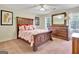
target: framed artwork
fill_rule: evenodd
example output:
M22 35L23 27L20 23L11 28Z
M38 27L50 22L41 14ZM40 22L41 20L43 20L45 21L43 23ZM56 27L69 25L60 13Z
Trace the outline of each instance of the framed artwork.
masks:
M39 17L35 17L35 25L39 26Z
M1 25L13 25L13 12L4 10L1 10Z

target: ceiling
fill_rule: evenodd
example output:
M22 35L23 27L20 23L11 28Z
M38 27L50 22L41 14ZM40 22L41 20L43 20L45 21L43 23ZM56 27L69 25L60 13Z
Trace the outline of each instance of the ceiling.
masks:
M77 4L42 4L44 6L45 10L46 11L40 11L41 5L40 7L41 4L0 4L0 8L5 9L5 8L18 11L24 11L35 14L47 14L51 12L60 10L64 9L68 9L72 8L79 7L79 5Z

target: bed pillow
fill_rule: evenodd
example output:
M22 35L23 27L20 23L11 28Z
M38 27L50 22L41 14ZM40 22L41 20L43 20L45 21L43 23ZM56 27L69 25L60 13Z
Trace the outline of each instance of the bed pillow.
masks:
M29 26L25 26L26 30L34 30L34 29L33 25L27 25Z
M23 25L21 26L19 26L19 30L23 31L26 30Z
M29 30L29 26L27 24L25 27L25 30Z
M29 25L29 30L34 30L34 26L33 25Z

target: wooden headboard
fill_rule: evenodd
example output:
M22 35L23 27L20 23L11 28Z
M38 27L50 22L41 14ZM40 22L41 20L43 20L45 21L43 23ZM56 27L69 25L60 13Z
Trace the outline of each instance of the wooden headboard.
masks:
M17 24L17 38L18 38L19 26L22 25L33 25L33 19L29 18L17 17L16 16Z
M28 24L33 25L33 19L28 18L16 17L17 19L17 25Z

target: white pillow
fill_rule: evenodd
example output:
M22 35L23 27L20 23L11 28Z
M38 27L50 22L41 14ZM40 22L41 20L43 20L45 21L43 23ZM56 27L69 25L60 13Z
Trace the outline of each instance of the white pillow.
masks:
M25 30L24 26L19 26L19 30Z
M29 26L25 26L26 30L29 30Z

